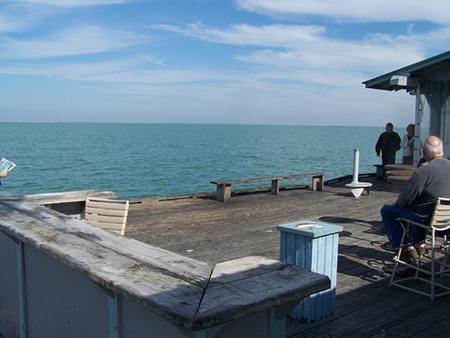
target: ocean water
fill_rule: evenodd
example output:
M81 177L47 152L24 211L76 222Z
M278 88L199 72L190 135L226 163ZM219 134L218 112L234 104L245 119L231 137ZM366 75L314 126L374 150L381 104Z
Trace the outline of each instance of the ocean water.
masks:
M215 191L215 186L209 181L223 179L237 179L319 172L327 173L326 180L353 173L354 148L360 149L359 173L375 173L374 163L382 163L373 150L382 128L370 127L295 126L187 124L126 124L104 123L0 123L0 155L16 163L17 167L2 181L4 190L14 195L92 189L110 190L119 193L119 197L128 199ZM303 183L303 180L290 180L285 183ZM401 155L398 151L398 162Z

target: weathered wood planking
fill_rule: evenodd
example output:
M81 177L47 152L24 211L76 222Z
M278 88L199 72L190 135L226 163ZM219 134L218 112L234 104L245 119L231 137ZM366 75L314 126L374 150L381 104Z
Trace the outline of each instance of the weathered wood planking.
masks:
M276 225L307 219L342 225L344 229L339 238L339 250L336 309L334 315L317 323L307 324L291 320L287 324L287 337L382 337L437 336L450 330L448 315L450 309L449 298L436 299L432 304L425 297L389 288L389 276L382 269L383 265L392 262L393 254L380 249L380 244L387 241L379 212L383 204L395 202L402 187L379 180L372 176L359 179L373 184L370 195L355 199L344 184L351 181L335 181L319 194L303 189L288 190L276 197L263 193L237 195L228 203L218 203L210 198L168 200L149 204L132 204L130 211L126 235L153 244L159 243L161 247L202 260L215 263L252 255L258 255L278 259L280 233L276 229Z
M279 254L279 233L276 229L276 225L307 219L339 224L361 218L362 224L367 224L364 220L368 215L370 221L380 221L379 210L384 203L394 203L396 196L385 192L381 192L373 185L374 196L356 201L351 200L352 195L345 187L340 190L329 191L327 187L320 195L304 189L287 191L276 198L267 194L249 194L237 196L228 203L218 203L211 199L188 199L147 204L131 204L126 235L130 237L208 262L219 262L255 254L278 258ZM383 183L390 188L395 188L390 185L373 180L379 183Z
M212 270L206 271L207 264L166 251L158 249L92 226L83 221L66 216L33 203L10 201L0 201L0 230L30 245L83 274L97 283L134 301L151 311L175 324L190 330L198 330L228 322L275 307L299 301L309 294L329 288L329 279L325 276L313 273L306 270L255 257L242 261L243 268L230 270L228 266L240 266L240 259L226 265L216 267L218 275L234 275L222 281L208 284ZM158 256L165 255L165 264L169 261L174 265L165 266L150 253L154 253ZM197 271L201 273L195 276L193 272Z
M226 180L211 181L211 183L217 185L216 198L219 201L224 202L228 202L231 197L231 184L250 183L266 181L271 181L271 195L278 195L280 188L280 180L292 179L299 178L312 177L312 182L311 187L313 191L317 190L322 191L324 186L324 176L328 174L325 173L315 173L311 174L300 174L280 176L257 178Z
M14 209L27 214L58 229L61 229L64 233L87 239L104 248L132 258L136 260L141 264L148 265L158 269L164 272L173 274L179 278L192 282L192 281L204 286L209 277L212 266L206 263L180 255L174 253L157 247L147 245L140 241L135 240L117 235L103 230L86 222L75 219L32 203L21 203L5 201L4 204ZM123 246L126 242L126 248Z
M67 203L76 202L84 202L87 197L115 198L119 195L115 192L96 190L84 190L82 191L75 191L63 192L49 193L35 194L14 196L10 196L0 197L0 199L5 200L31 202L37 203L42 205L53 204Z
M198 300L203 293L203 288L199 286L168 275L113 251L97 245L90 245L90 241L74 234L59 231L47 223L24 215L18 212L11 212L8 216L8 222L2 221L1 226L2 230L19 238L28 243L57 260L86 275L92 280L139 303L165 318L175 322L180 325L193 320L198 304ZM29 226L19 230L16 225L25 220ZM177 298L183 298L187 300L176 306L173 301Z
M236 281L238 276L241 278L248 278L268 272L276 270L282 270L286 265L278 261L267 258L255 256L248 256L240 259L238 264L236 264L236 260L233 260L217 264L211 276L209 285L212 286L229 283ZM256 263L257 263L258 269L254 269Z
M118 197L118 194L114 192L97 190L85 190L83 191L75 191L51 193L36 194L13 196L0 197L0 199L13 201L34 202L65 214L68 215L75 215L79 216L84 212L85 202L87 197L112 198Z
M416 166L399 164L388 164L390 165L385 165L387 180L389 183L393 183L397 184L401 186L407 181L416 170L417 168Z
M386 164L385 167L386 170L398 170L414 172L417 168L417 167L413 165L397 164Z
M224 265L219 263L214 269L220 275L229 275L231 278L223 278L220 283L217 279L214 284L207 288L197 314L196 320L200 326L205 324L216 325L224 321L229 321L253 313L258 312L273 306L287 304L330 287L329 280L324 279L322 275L314 274L299 274L295 266L283 264L277 261L257 257L253 257L251 265L247 259L246 269L237 272L233 269L229 269L230 265L240 266L241 258ZM260 259L266 266L260 269L259 265ZM271 270L270 266L276 268ZM251 273L246 272L247 268Z
M327 175L326 173L313 173L309 174L295 174L293 175L275 176L259 178L237 179L233 180L224 180L212 181L212 183L217 184L228 184L249 183L254 182L269 181L274 180L291 179L309 177L316 177Z

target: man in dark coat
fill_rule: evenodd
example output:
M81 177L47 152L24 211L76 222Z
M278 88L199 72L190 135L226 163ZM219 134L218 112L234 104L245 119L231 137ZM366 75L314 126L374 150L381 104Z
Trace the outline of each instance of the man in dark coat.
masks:
M376 154L379 158L381 152L383 168L383 173L386 177L384 167L387 164L395 164L395 159L396 153L400 148L401 139L397 133L393 131L393 124L389 122L386 125L386 131L382 133L379 137L375 147Z

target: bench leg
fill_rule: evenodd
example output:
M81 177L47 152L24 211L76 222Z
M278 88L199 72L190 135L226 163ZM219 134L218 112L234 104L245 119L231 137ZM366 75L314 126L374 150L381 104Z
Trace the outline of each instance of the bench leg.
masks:
M385 179L384 178L384 171L383 166L376 166L376 179L381 180Z
M279 180L272 180L271 193L273 195L279 195Z
M216 199L219 201L224 202L228 202L231 198L231 184L225 184L221 185L217 185Z
M312 178L312 190L315 191L323 191L324 189L324 176L316 176Z

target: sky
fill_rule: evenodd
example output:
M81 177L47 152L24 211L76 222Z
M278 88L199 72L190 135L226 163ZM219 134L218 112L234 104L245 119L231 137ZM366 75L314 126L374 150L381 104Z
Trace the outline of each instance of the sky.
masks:
M0 121L174 123L382 126L388 121L403 127L414 121L415 98L404 91L394 92L366 89L362 82L446 51L450 40L450 6L447 0L412 1L396 0L220 0L34 0L15 1L1 0L0 5Z

